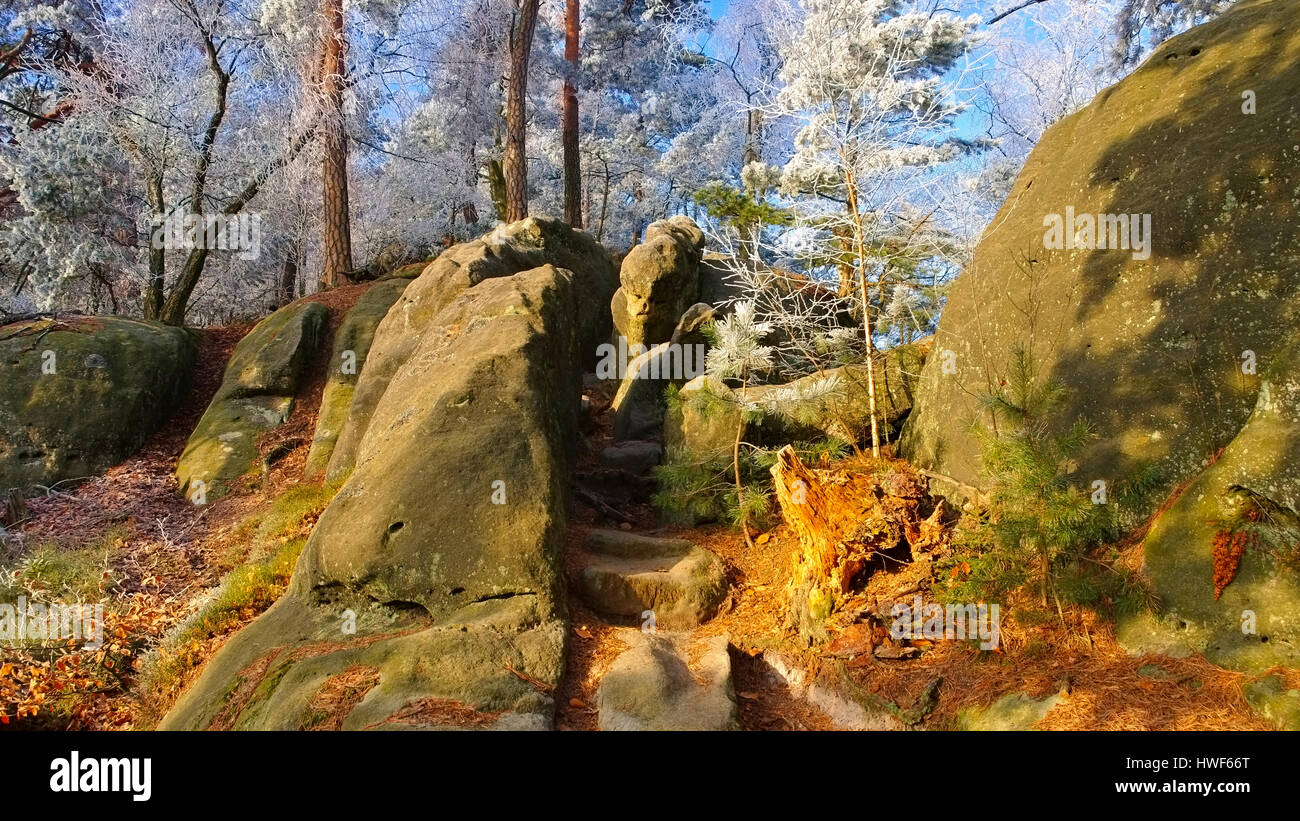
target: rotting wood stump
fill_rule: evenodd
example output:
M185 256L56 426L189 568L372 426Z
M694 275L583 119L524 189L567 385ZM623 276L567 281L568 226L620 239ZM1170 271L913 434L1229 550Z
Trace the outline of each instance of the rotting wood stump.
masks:
M878 469L813 469L803 464L792 447L787 446L781 450L771 471L783 518L800 543L788 588L793 619L801 635L818 642L827 639L826 619L841 606L869 567L878 570L888 562L909 563L916 555L946 544L948 527L944 519L944 507L932 501L924 478L898 464L880 463Z

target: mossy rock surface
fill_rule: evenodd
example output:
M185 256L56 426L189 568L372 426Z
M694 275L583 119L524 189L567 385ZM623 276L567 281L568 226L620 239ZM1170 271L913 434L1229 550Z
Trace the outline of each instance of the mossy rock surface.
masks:
M323 391L314 437L305 468L306 475L316 475L327 468L340 432L346 421L357 381L365 363L377 328L389 310L409 284L409 279L395 276L381 280L367 290L347 314L334 336L327 381Z
M811 440L828 437L844 441L870 441L870 395L865 364L853 364L830 369L783 384L753 386L734 389L712 376L699 376L682 386L675 401L664 413L664 442L672 462L730 459L743 404L753 403L766 411L760 423L746 423L742 440L755 444L780 445L796 440ZM883 438L912 409L912 397L926 357L927 345L915 343L878 352L874 373L877 416ZM833 396L810 400L789 400L821 379L834 379L838 387ZM775 412L774 406L779 403L785 415Z
M1233 440L1253 408L1263 372L1280 352L1300 313L1300 154L1300 34L1293 1L1251 0L1163 44L1136 71L1048 130L1032 152L1008 199L982 238L972 260L952 287L902 440L902 454L918 464L987 490L971 425L982 420L978 399L1006 376L1014 346L1028 346L1042 379L1058 380L1070 391L1058 414L1061 427L1086 418L1099 434L1078 459L1079 480L1119 482L1150 465L1160 470L1168 490L1201 469L1207 457ZM1151 215L1150 258L1122 249L1047 249L1045 218L1071 207L1076 215ZM1247 90L1257 97L1257 114L1242 112ZM1136 514L1150 513L1161 500L1157 493Z
M1066 697L1059 694L1036 700L1022 693L1012 693L1001 698L986 708L963 710L956 719L957 729L977 731L1021 731L1035 729L1035 725Z
M553 724L554 704L544 690L559 683L566 629L560 592L560 557L566 525L569 475L575 456L580 386L576 337L580 322L574 274L548 265L509 276L489 278L462 292L424 326L416 348L389 381L349 477L316 524L284 598L223 646L165 720L164 728L290 729L327 723L321 707L331 679L359 670L375 680L370 690L338 718L343 729L430 727L541 729ZM343 632L348 612L356 617L355 633Z
M25 320L0 327L0 490L52 484L63 480L97 475L131 455L165 422L180 403L190 385L197 346L194 336L184 329L126 318L69 316L64 318Z
M1215 599L1213 544L1217 528L1222 529L1243 497L1267 500L1277 511L1300 511L1300 346L1294 346L1277 355L1272 371L1264 376L1255 408L1243 427L1214 463L1201 471L1171 507L1159 516L1148 531L1143 547L1144 569L1162 603L1159 613L1122 616L1116 633L1121 643L1133 653L1201 654L1214 663L1238 669L1261 670L1274 666L1300 667L1300 573L1277 555L1263 549L1247 549L1232 580Z
M475 241L459 244L443 252L416 277L377 327L364 371L356 383L355 392L327 469L329 480L346 476L355 463L377 407L388 389L390 381L416 353L435 318L462 293L489 279L507 277L548 264L570 271L575 281L575 332L583 363L594 366L597 346L609 337L611 322L608 305L617 284L617 274L608 253L589 234L573 230L559 219L530 218L501 227Z
M358 600L317 604L289 594L225 644L160 724L159 730L300 730L330 721L344 730L381 729L549 729L554 719L554 701L512 670L553 688L560 682L566 626L530 595L471 604L435 624L416 612ZM361 667L378 673L372 685L356 703L336 704L322 697L331 678Z
M303 591L340 585L363 591L378 600L416 602L435 616L487 597L529 592L552 598L556 563L567 509L568 473L575 456L580 388L575 343L576 285L570 272L547 266L512 276L487 279L458 296L420 334L420 345L390 383L374 411L353 472L317 525L294 582Z
M1278 729L1295 731L1300 730L1300 690L1289 688L1281 675L1273 674L1258 681L1249 683L1242 687L1247 701L1253 710L1272 723Z
M208 500L228 492L232 481L252 469L257 458L257 436L287 421L303 372L321 344L327 309L317 302L300 301L280 309L262 321L238 343L228 363L220 388L192 433L179 460L176 474L181 493L190 494L196 481L203 481Z

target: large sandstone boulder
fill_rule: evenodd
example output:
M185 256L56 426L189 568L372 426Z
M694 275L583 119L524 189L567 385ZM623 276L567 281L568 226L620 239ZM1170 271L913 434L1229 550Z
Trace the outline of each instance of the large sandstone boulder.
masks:
M985 486L977 439L969 433L982 395L1006 377L1013 347L1028 345L1042 378L1059 380L1070 392L1058 416L1061 427L1085 417L1100 434L1078 461L1079 481L1107 480L1113 485L1148 465L1161 469L1168 488L1203 468L1207 458L1235 438L1255 404L1262 371L1274 360L1299 313L1300 143L1295 134L1300 102L1294 91L1300 79L1300 27L1295 26L1294 5L1283 0L1254 0L1163 44L1136 72L1045 132L948 299L902 442L904 456L977 488ZM1075 215L1151 215L1150 258L1140 250L1049 250L1046 220L1071 208ZM1258 103L1257 113L1243 113L1247 90Z
M394 376L416 351L433 318L464 291L488 279L508 276L548 264L570 271L576 284L576 338L584 365L594 363L596 349L610 334L609 300L617 284L617 275L607 252L588 234L573 230L561 220L530 218L499 228L480 239L451 247L428 265L381 322L367 359L367 366L358 379L353 400L329 464L327 477L332 480L345 476L356 462L359 448L371 424L374 412Z
M1300 35L1292 2L1252 0L1162 45L1137 71L1046 132L950 295L903 439L903 453L915 462L977 487L988 487L970 425L978 419L978 398L1005 379L1013 347L1026 345L1036 361L1039 378L1057 380L1069 391L1056 421L1062 428L1085 418L1099 434L1080 455L1074 475L1082 487L1102 479L1112 486L1154 468L1166 491L1191 483L1155 524L1145 542L1145 569L1164 608L1160 615L1124 619L1119 638L1134 651L1201 652L1217 663L1245 668L1296 663L1300 593L1294 575L1249 552L1231 585L1214 601L1211 521L1239 495L1257 496L1293 514L1300 502L1295 469L1295 356L1289 340L1300 314L1300 144L1294 129L1300 114ZM1089 224L1082 216L1134 215L1125 251L1117 223L1104 219L1108 249L1087 249ZM1135 522L1153 511L1168 495L1159 491L1127 512ZM1071 210L1076 223L1059 238L1049 233ZM1247 631L1248 610L1258 621L1256 632ZM1133 226L1143 227L1142 243L1134 242Z
M228 363L222 383L188 441L177 464L176 477L182 493L189 495L200 481L209 500L228 492L233 481L253 468L258 455L257 437L288 420L304 369L321 344L327 309L317 302L299 301L276 311L261 322L238 343Z
M184 329L124 318L70 316L61 318L25 320L0 327L0 492L96 475L131 455L175 410L189 386L196 350L194 338Z
M367 290L347 314L335 334L327 381L323 391L315 432L305 468L305 475L316 475L327 468L340 432L347 418L357 381L365 363L378 325L409 284L410 279L395 277L380 281Z
M581 318L578 277L549 265L508 276L490 277L463 291L426 322L374 408L354 469L313 530L285 597L223 647L161 725L170 729L221 727L272 729L310 726L327 703L344 729L450 728L543 729L552 725L554 705L549 693L562 675L565 634L559 574L580 395L578 338ZM364 697L341 706L327 696L334 681L368 682ZM388 334L406 335L404 326L382 322L372 350L396 348ZM432 287L422 280L444 273L432 264L413 286Z
M413 355L395 376L375 409L353 473L319 521L294 579L300 590L340 585L361 590L378 600L416 602L434 615L456 609L465 603L503 595L550 595L552 550L565 510L566 475L575 445L580 386L575 344L576 282L571 273L548 265L510 277L488 279L454 299L429 325ZM376 347L389 329L381 325Z
M622 262L620 273L621 286L615 293L610 305L617 336L625 337L628 346L640 345L647 348L669 340L679 319L688 308L699 301L700 285L700 265L704 244L704 234L693 221L679 214L667 220L656 221L647 228L646 241L632 248Z

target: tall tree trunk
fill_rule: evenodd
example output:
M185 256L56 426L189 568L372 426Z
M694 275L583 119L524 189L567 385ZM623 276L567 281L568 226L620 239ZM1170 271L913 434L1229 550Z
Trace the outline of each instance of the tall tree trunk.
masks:
M164 303L160 319L165 324L176 326L183 326L190 297L201 276L209 250L204 242L203 247L192 249L187 257L179 277Z
M563 152L565 191L565 220L574 228L583 228L581 204L581 174L579 150L579 122L576 84L579 65L580 0L566 0L565 37L565 58L569 65L564 84L563 99Z
M346 133L343 107L346 64L345 24L342 0L323 0L326 25L322 52L321 75L321 91L326 112L323 131L324 149L322 172L322 199L324 227L322 285L327 288L337 287L343 280L343 274L353 269L350 228Z
M299 263L299 251L298 246L295 241L288 248L284 261L275 301L277 308L285 306L293 301L296 291Z
M507 82L506 107L506 142L503 167L506 185L506 222L513 222L528 217L526 147L526 99L529 59L538 14L539 0L517 0L518 12L511 26L509 46L510 52L510 69Z
M156 237L151 232L149 250L149 278L145 293L143 309L144 319L157 320L161 318L165 295L165 264L166 218L162 179L161 175L150 173L148 186L150 203L154 213L159 221L153 231L162 231L164 235Z

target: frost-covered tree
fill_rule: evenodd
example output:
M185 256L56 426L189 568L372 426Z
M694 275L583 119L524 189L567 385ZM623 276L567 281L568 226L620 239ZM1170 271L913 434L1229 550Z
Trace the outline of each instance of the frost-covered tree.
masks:
M1132 66L1153 48L1172 36L1218 15L1234 4L1237 0L1124 0L1116 19L1113 58L1116 65Z
M804 275L759 263L759 254L734 274L758 301L762 318L770 316L800 355L814 363L833 347L847 341L839 326L846 315L857 315L867 363L872 364L880 310L891 300L899 305L899 316L912 301L901 288L913 288L929 260L948 251L948 238L927 195L941 166L959 156L967 145L955 136L954 120L962 108L953 95L974 22L891 0L802 0L803 15L779 33L776 43L782 62L782 89L764 109L765 117L798 123L792 155L779 174L780 191L792 223L772 242ZM777 179L772 169L752 163L746 170L751 196L760 201ZM873 454L879 454L880 436L875 401L874 365L867 368ZM833 271L832 286L822 272Z
M0 169L17 194L21 215L4 224L6 265L29 269L40 303L56 305L68 298L70 286L90 275L139 298L143 315L180 325L213 249L203 242L181 249L169 248L154 235L157 221L180 215L201 220L210 213L232 218L244 210L275 172L291 161L310 139L310 130L293 119L286 81L272 73L252 74L265 45L252 25L252 7L237 0L138 0L127 5L101 4L87 34L94 57L93 72L56 62L35 67L58 89L69 111L56 127L41 130L41 136L23 135L0 158Z

